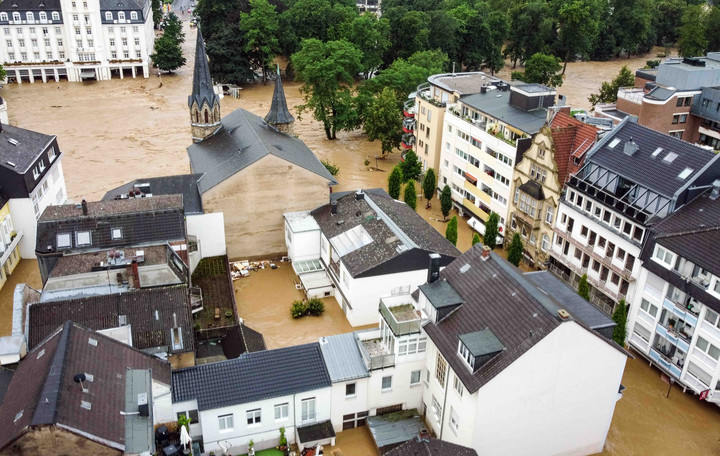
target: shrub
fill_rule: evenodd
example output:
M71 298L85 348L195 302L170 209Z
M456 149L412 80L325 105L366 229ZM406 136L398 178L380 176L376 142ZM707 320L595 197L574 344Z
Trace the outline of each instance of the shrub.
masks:
M617 344L623 347L625 346L625 341L627 334L627 313L628 307L622 298L618 303L612 317L616 324L616 326L613 331L612 338Z
M316 298L311 298L307 303L307 309L309 314L313 316L318 316L323 313L325 309L324 304L320 299Z
M590 301L590 290L588 282L587 274L584 274L581 278L578 285L578 294L583 297L586 301Z
M446 231L446 237L453 245L457 245L458 231L458 224L457 217L453 216L447 226Z
M416 210L417 204L417 195L414 181L410 181L405 185L404 196L404 202L410 207L414 210Z
M332 176L335 177L339 174L339 167L336 165L325 160L322 160L321 162Z
M364 162L364 164L365 166L369 166L370 164L370 160L366 159Z
M472 240L472 244L473 246L481 242L480 236L478 233L474 233Z
M293 318L299 318L307 314L308 310L308 306L304 301L297 300L292 303L290 311Z
M190 419L183 414L182 414L178 416L178 421L177 419L178 425L178 429L179 429L184 426L187 428L185 429L189 431L189 429Z
M508 250L508 261L517 267L519 265L523 255L524 249L523 243L519 233L514 233L513 237Z
M445 185L443 189L440 197L441 205L441 211L445 221L449 214L452 207L452 201L451 190L449 186Z
M392 171L388 178L388 193L392 198L397 200L400 196L402 185L403 180L402 171L399 166L395 166Z

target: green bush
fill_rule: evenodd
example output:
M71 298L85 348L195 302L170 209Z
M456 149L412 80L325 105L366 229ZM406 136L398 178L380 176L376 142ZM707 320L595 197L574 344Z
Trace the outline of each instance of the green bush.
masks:
M293 318L299 318L307 314L308 310L308 306L304 301L297 300L292 303L290 311Z
M318 316L323 313L325 309L324 304L320 299L316 298L311 298L307 303L308 313L313 316Z

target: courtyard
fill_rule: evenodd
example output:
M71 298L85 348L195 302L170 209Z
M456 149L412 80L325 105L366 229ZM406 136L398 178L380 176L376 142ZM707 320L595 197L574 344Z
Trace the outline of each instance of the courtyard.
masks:
M0 337L10 335L12 330L13 296L15 288L17 284L25 283L39 291L42 287L42 283L37 260L33 259L31 260L20 260L20 261L0 291Z

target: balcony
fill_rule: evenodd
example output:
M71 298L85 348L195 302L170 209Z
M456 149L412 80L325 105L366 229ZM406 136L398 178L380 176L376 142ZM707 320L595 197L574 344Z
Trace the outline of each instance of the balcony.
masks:
M684 364L684 358L681 360L675 357L671 357L664 354L654 348L651 348L649 355L652 360L663 370L670 375L676 379L679 379L682 371L682 365L678 365L680 363Z
M423 320L423 315L421 311L415 309L414 302L411 296L408 294L404 295L385 297L380 299L380 303L379 310L385 321L396 337L420 332L420 327Z
M10 242L10 243L4 246L5 250L2 253L0 257L0 267L3 267L8 260L9 260L10 256L17 246L23 237L23 231L19 231L15 236Z
M356 342L360 350L361 356L368 370L374 370L388 368L394 366L394 355L383 342L380 329L371 329L363 331L356 331L354 334Z
M446 103L435 100L432 95L432 88L428 82L418 85L417 90L417 96L437 107L444 108L446 107Z
M631 269L619 267L612 261L613 257L608 255L602 255L596 251L593 245L585 244L573 237L571 232L566 232L557 226L553 226L553 231L559 235L564 239L580 249L585 253L599 262L617 274L628 282L632 282L636 279L632 274Z
M491 205L491 196L485 192L483 188L478 187L478 186L473 184L469 181L467 179L468 174L466 174L466 180L464 184L464 188L487 205Z
M409 100L404 103L404 105L403 112L405 117L408 118L414 118L415 114L415 101L413 100Z
M484 222L488 220L489 214L477 206L471 201L466 198L463 198L462 204L464 208L468 210Z
M408 150L412 148L414 146L415 142L415 136L412 134L407 133L402 136L402 141L401 145L403 149Z
M402 127L404 132L407 133L413 133L415 130L415 122L414 118L407 118L403 120L403 122Z
M189 290L191 305L191 310L193 314L197 313L203 309L203 302L202 291L200 287L191 287Z
M659 324L666 328L670 333L683 339L689 344L691 342L694 331L698 324L698 317L688 309L683 307L666 297L663 299L663 309Z
M520 221L534 231L539 229L541 224L540 215L534 217L520 210L516 210L514 213L515 219Z
M623 99L638 105L642 104L642 100L645 94L643 88L633 87L624 87L619 89L617 95L618 99Z

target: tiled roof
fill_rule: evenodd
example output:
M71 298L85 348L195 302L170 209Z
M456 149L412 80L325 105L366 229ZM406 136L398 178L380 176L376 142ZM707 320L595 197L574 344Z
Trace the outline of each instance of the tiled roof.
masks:
M671 215L661 221L653 227L651 239L714 274L720 276L720 255L717 250L720 245L720 198L714 199L709 198L710 190L706 192ZM648 242L645 248L654 249L654 242Z
M473 456L477 456L477 452L473 449L437 439L429 439L427 440L416 438L410 440L386 453L385 456Z
M198 181L198 188L202 194L259 160L269 155L273 155L312 172L325 179L330 185L338 183L311 150L301 140L281 132L270 126L261 118L241 108L239 108L222 118L220 130L213 135L187 148L192 171L203 175Z
M482 248L477 244L439 273L441 279L445 278L466 302L439 323L428 323L423 327L469 392L473 393L501 372L558 326L560 322L547 311L533 294L538 293L521 274L503 259L492 253L486 262L481 259ZM473 374L457 354L459 335L480 331L488 327L506 349L488 361ZM459 270L466 265L471 266L464 273Z
M586 160L586 165L590 162L608 169L630 181L667 197L671 197L682 188L695 179L703 168L712 162L717 166L720 155L695 145L631 122L624 121L606 135L590 152ZM631 140L640 148L632 156L624 152L624 145ZM683 180L678 177L685 168L689 168L693 171ZM665 160L670 152L678 155L671 163ZM614 148L608 147L616 139L620 140ZM659 148L663 149L654 158L652 155Z
M124 0L120 1L116 0L100 0L99 2L101 11L110 11L114 10L121 11L138 10L142 10L144 4L149 0Z
M36 426L59 424L72 429L82 436L96 440L101 439L114 448L124 449L125 418L120 413L125 407L125 373L128 368L152 370L153 380L170 386L170 366L167 362L141 352L131 347L68 321L45 342L31 351L20 364L10 384L5 400L0 408L0 450L4 449L22 434ZM80 372L94 376L92 381L86 380L83 385L87 392L83 392L79 384L74 382L73 377ZM81 407L81 401L90 402L90 409Z
M45 0L41 1L35 0L14 0L0 3L0 11L6 11L10 12L15 11L56 11L61 12L61 4L60 0ZM2 128L6 128L4 124Z
M581 167L585 155L594 145L597 135L598 129L592 126L571 117L563 112L557 112L553 118L551 124L551 129L556 163L558 167L559 179L561 185L565 183L569 175L575 173ZM579 158L578 164L574 164L573 157Z
M14 372L10 370L0 367L0 405L2 404L5 394L9 386L13 376Z
M186 174L182 175L167 176L139 179L134 180L111 190L106 193L103 198L104 201L113 200L126 195L137 188L150 193L154 196L161 195L175 195L179 194L183 196L183 204L186 215L203 213L202 204L196 181L202 176L198 174Z
M348 253L341 260L353 277L362 277L421 269L426 269L429 263L428 254L434 252L441 254L441 266L445 265L461 254L454 246L412 209L404 203L393 199L382 189L363 190L364 195L363 199L357 199L354 192L340 192L332 194L333 201L337 201L337 214L331 215L331 204L324 205L311 212L324 235L329 239L355 228L361 226L372 239L370 243Z
M181 194L132 199L92 202L88 202L88 216L83 215L81 210L74 205L48 206L38 221L36 240L36 251L40 253L51 253L61 250L72 250L77 249L86 250L139 245L155 242L161 243L185 239L185 220ZM91 245L78 247L75 236L76 231L91 231ZM73 247L66 249L57 249L57 236L62 233L69 233ZM112 228L120 228L122 238L112 239Z
M332 386L318 343L312 343L271 350L246 353L236 359L176 370L172 374L173 402L197 400L199 410L203 411L319 389Z
M353 333L348 333L344 334L336 335L321 338L320 345L322 353L330 378L333 383L346 381L359 378L369 377L370 375L361 356L358 346Z
M28 343L31 348L36 346L65 321L69 320L94 330L103 330L120 326L118 318L122 315L127 316L127 322L131 327L133 348L148 349L156 347L170 347L170 351L179 352L193 351L194 345L190 302L187 286L181 285L171 287L143 289L108 295L102 295L75 299L30 304L29 310L29 326ZM176 322L182 330L183 350L171 350L171 331Z
M50 143L55 139L55 135L48 135L18 127L3 124L0 133L0 166L19 174L25 174L29 168L45 150ZM11 1L0 3L0 5L7 5L13 2ZM16 146L9 141L14 140L18 142Z
M529 180L518 187L520 191L528 195L534 199L538 201L544 201L545 197L542 185L537 182L533 180Z

